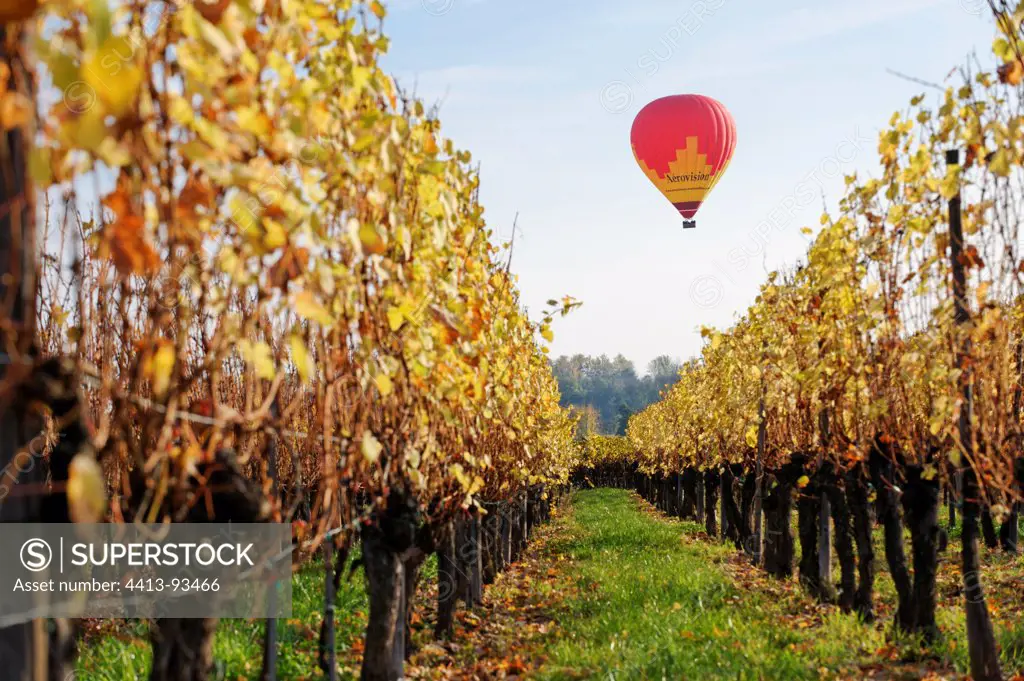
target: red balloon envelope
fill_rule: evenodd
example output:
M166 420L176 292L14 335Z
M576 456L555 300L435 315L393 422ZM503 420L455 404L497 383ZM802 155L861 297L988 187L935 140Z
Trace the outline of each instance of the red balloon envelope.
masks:
M706 196L720 179L731 159L736 143L735 124L730 114L720 102L702 95L674 95L651 101L637 115L631 128L631 142L634 155L641 168L651 181L684 217L684 227L695 227L693 219Z

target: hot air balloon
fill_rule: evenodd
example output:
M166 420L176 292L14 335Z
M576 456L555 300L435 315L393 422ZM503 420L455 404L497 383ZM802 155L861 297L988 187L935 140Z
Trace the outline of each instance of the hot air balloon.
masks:
M694 217L705 198L721 177L729 163L735 147L736 137L734 121L724 106L714 99L701 95L685 94L664 97L650 102L637 115L631 128L631 143L635 159L647 177L673 205L684 219L683 228L696 227Z

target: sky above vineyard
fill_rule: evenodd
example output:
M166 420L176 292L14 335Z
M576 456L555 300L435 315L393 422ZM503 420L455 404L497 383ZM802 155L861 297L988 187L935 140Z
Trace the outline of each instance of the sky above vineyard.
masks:
M878 130L923 87L887 73L887 68L939 84L973 50L988 65L993 29L983 0L785 0L767 3L750 0L558 0L401 0L392 3L385 30L394 41L385 63L402 85L439 104L446 133L482 163L482 197L491 227L507 240L516 211L520 216L513 263L526 302L536 316L546 299L571 293L585 305L557 324L553 353L624 354L642 368L660 353L686 358L700 350L699 324L727 325L753 301L767 270L796 262L809 242L800 227L817 227L823 204L835 206L843 186L843 174L875 172ZM726 104L737 123L738 147L728 172L700 211L697 230L682 231L679 216L636 167L628 143L632 118L648 100L685 92L707 94ZM909 33L929 38L907 42Z

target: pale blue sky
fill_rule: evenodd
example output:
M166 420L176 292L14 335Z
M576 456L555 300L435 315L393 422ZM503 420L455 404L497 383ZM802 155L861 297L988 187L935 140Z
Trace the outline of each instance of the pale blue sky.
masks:
M490 226L507 238L517 210L520 228L513 263L525 301L536 314L548 298L569 294L583 300L583 307L557 323L553 353L624 354L642 370L659 353L686 359L700 350L700 324L729 325L751 302L766 271L799 259L808 241L799 228L818 225L823 193L829 207L837 204L844 172L874 172L878 130L923 87L887 74L888 68L938 83L975 48L986 63L994 30L981 0L448 0L395 0L385 28L393 43L385 64L409 89L414 85L427 102L440 102L445 133L482 162L482 199ZM689 92L705 94L724 102L736 121L739 142L730 169L699 212L697 229L682 231L679 216L638 170L628 144L631 119L645 103L660 96Z

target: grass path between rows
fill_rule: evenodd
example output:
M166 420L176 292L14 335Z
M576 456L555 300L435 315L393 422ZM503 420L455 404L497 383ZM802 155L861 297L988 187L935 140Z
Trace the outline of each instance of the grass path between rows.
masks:
M708 541L697 525L664 518L631 491L595 488L575 493L549 526L540 528L525 558L488 589L483 608L461 615L456 637L450 643L428 643L407 671L412 679L605 679L730 680L858 678L865 674L862 666L882 643L854 619L837 615L823 618L793 583L770 581L745 562L731 547Z
M572 513L551 549L572 561L571 579L576 587L559 608L560 631L546 652L546 662L537 673L538 678L671 679L813 679L851 674L881 643L873 636L864 636L859 623L848 617L811 618L814 608L792 583L769 581L737 555L733 548L708 541L697 525L660 517L635 495L623 490L597 489L575 494Z

